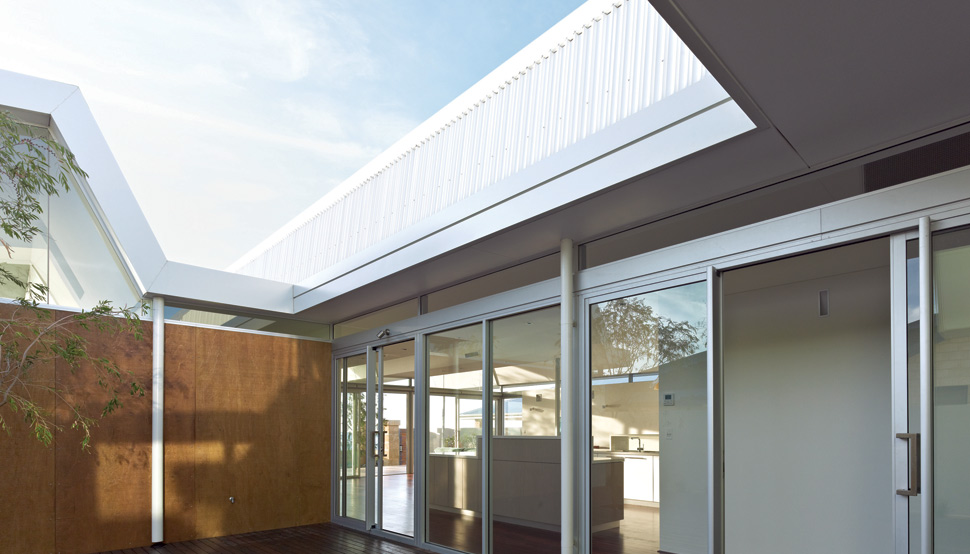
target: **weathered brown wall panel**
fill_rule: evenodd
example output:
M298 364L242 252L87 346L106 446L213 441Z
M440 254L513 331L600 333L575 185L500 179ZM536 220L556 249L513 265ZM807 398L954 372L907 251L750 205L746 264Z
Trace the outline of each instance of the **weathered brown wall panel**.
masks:
M202 537L306 524L329 519L329 344L250 334L198 329L196 383L196 489L197 533Z
M0 433L0 517L0 554L13 553L42 553L54 551L54 449L46 447L34 437L29 427L21 418L21 414L13 412L9 406L3 406L0 411L9 429L9 433ZM31 382L44 387L53 387L54 367L50 362L36 365L31 371ZM53 393L43 393L34 388L30 394L31 398L49 413L54 411L55 403ZM13 318L17 308L12 305L0 305L0 318ZM17 392L26 396L26 391L21 388Z
M329 521L330 517L330 344L177 325L166 325L165 497L165 542ZM151 397L151 323L145 323L143 340L89 333L91 355L105 355L134 372L146 388L147 397L125 400L125 407L102 421L93 433L91 452L81 452L76 431L56 434L54 447L46 449L25 432L0 437L0 463L9 479L0 479L0 499L14 498L27 509L14 513L5 510L0 522L0 554L45 552L84 553L149 545L150 541ZM106 396L82 372L74 376L63 362L49 369L46 376L77 392L76 398L88 412L99 412ZM48 399L60 425L71 421L67 404ZM237 497L235 505L227 502L230 495Z
M140 341L126 335L108 335L94 331L78 331L90 340L88 351L91 356L107 356L125 370L131 370L146 388L146 396L137 398L124 397L124 408L102 420L94 431L91 452L82 452L79 447L80 433L67 429L57 437L55 448L55 537L57 551L63 553L87 553L150 544L150 505L151 391L152 355L151 324L144 324L145 337ZM74 400L89 413L99 413L107 398L106 393L91 382L90 374L82 369L73 376L67 364L61 361L55 364L57 379L64 389L74 391ZM58 424L69 428L71 420L69 405L59 399L57 403L56 416Z
M0 467L2 471L0 478L0 530L0 554L29 553L54 553L54 449L46 447L34 437L25 423L5 407L2 413L10 430L9 434L0 432ZM53 363L32 369L34 382L48 386L53 386ZM54 397L51 393L39 394L34 393L33 399L47 410L54 411Z
M175 542L197 538L195 499L196 494L195 421L196 399L195 389L196 369L196 328L178 325L165 325L165 413L164 417L165 465L164 485L165 507L164 542Z

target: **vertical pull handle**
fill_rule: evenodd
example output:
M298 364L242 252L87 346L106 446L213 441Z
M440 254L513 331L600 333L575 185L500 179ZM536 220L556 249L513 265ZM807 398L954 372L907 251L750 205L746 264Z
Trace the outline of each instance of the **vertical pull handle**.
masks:
M906 496L917 496L920 492L920 437L919 433L897 433L896 436L899 439L907 440L909 445L909 468L908 489L897 489L896 494Z
M386 441L386 437L387 431L383 431L381 434L380 445L380 457L383 458L386 454L385 449Z

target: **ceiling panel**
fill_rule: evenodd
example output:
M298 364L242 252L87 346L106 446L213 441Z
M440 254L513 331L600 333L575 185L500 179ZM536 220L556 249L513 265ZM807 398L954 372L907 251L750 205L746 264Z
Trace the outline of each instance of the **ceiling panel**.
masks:
M744 90L802 157L813 167L851 158L970 119L970 74L960 63L970 49L970 33L965 29L970 18L970 2L888 2L875 0L791 2L772 0L743 0L732 2L712 2L700 0L655 0L655 4L709 68L721 64L739 85L722 82L733 96Z

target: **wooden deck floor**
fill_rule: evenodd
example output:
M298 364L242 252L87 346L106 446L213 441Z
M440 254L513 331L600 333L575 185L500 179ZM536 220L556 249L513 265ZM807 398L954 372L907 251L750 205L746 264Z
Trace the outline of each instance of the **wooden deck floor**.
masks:
M328 554L332 553L361 554L401 554L424 553L428 551L384 540L330 523L313 525L266 531L146 547L113 551L105 554L229 554Z

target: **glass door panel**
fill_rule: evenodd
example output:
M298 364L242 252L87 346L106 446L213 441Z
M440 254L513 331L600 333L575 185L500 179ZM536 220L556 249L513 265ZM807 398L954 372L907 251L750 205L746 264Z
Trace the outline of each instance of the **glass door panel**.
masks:
M338 468L338 515L363 521L365 517L365 504L366 494L365 479L367 440L366 431L366 356L361 355L337 359L336 366L338 373L338 399L340 419L339 423Z
M970 309L970 228L934 234L932 259L934 312L933 333L933 540L935 554L953 554L966 552L970 543L970 431Z
M561 485L560 403L559 398L560 326L560 306L548 308L492 321L491 343L493 412L493 436L491 442L491 497L492 553L513 552L522 544L529 543L529 552L536 554L560 553Z
M379 420L375 422L375 428L379 430L376 463L378 527L383 530L406 536L413 536L414 501L413 488L413 468L411 451L413 422L414 368L414 340L378 348L377 381L378 410Z
M920 406L920 308L919 245L918 240L908 240L906 244L906 312L905 316L906 334L906 404L907 408L905 434L896 436L906 440L905 446L915 448L916 452L908 452L903 455L906 476L899 479L900 491L908 491L911 486L916 494L906 499L908 515L906 523L908 538L907 551L913 554L921 553L921 497L918 482L919 435L921 427ZM918 474L909 474L912 467Z
M482 324L477 324L461 328L428 335L426 364L428 379L428 419L426 460L427 476L427 542L474 554L482 553L482 466L480 442L482 415Z
M591 425L593 454L590 470L591 549L593 553L672 552L688 554L707 553L707 284L703 282L592 304L590 311Z

